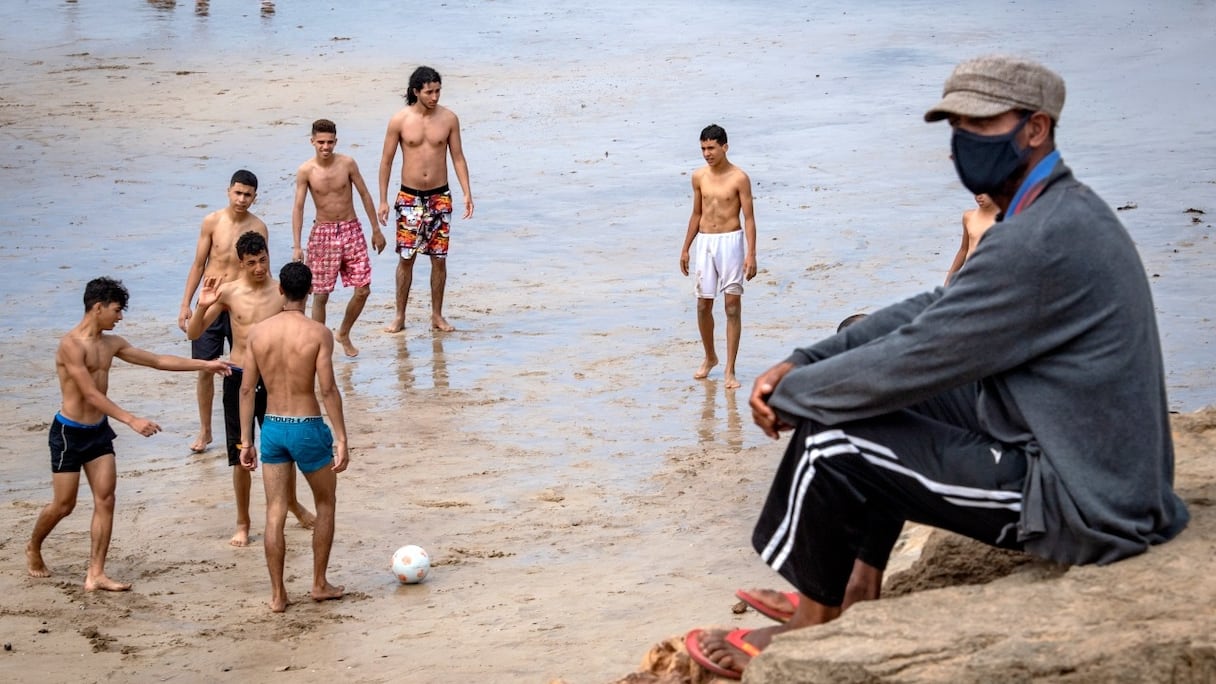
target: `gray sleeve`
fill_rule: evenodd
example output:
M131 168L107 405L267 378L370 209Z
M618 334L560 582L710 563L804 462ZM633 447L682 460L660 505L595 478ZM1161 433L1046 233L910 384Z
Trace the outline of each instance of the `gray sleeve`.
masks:
M786 375L768 403L782 416L807 417L827 425L869 417L901 409L949 389L1004 371L1059 343L1057 336L1064 333L1044 325L1052 315L1042 307L1058 290L1047 278L1052 259L1034 251L1009 231L993 230L950 285L886 308L836 336L794 353L807 362Z
M798 366L814 363L859 346L888 333L909 322L927 306L941 296L942 288L938 287L935 291L918 295L902 302L887 307L869 315L841 331L810 346L797 349L785 360Z

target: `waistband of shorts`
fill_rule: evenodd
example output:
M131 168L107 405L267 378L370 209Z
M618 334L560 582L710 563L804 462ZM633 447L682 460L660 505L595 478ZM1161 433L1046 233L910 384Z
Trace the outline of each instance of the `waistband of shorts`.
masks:
M743 236L743 228L717 233L698 232L698 237L704 237L708 239L734 238Z
M421 190L409 187L403 184L399 187L401 192L418 197L425 197L443 194L450 192L450 186L446 183L441 186L426 190Z
M264 418L265 422L287 423L294 424L308 423L321 421L324 419L320 416L283 416L272 414L266 414Z
M355 219L340 221L314 221L314 228L318 227L331 226L339 228L348 228L352 227L357 228L362 228L358 218L353 218Z
M86 424L64 417L60 411L55 414L55 419L67 427L89 429L96 428L106 423L107 421L107 417L103 416L101 420L93 424Z

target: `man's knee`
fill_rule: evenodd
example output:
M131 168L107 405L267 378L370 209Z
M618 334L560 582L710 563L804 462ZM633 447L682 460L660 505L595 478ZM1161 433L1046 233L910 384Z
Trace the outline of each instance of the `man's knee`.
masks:
M726 316L729 318L738 318L741 314L741 300L736 296L729 296L725 298L724 308Z
M700 313L708 313L712 312L714 300L709 298L697 297L697 311Z
M370 292L370 286L365 285L356 288L352 296L353 299L361 300L365 299L369 296Z
M68 516L73 512L76 505L76 496L69 498L53 500L48 506L49 512L58 518L62 518Z
M115 506L116 498L114 492L110 492L94 493L93 497L94 501L95 510L113 511Z

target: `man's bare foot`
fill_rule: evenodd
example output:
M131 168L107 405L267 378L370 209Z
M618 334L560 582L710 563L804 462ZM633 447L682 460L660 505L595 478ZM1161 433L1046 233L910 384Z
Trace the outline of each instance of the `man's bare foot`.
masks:
M359 350L353 345L350 339L349 334L343 335L335 333L335 340L340 343L346 356L351 358L355 357L359 354Z
M238 525L236 531L230 540L230 545L237 547L248 547L250 542L248 523L243 525Z
M116 592L127 591L133 586L129 583L124 583L113 580L103 574L95 577L91 576L86 577L84 587L86 591L94 591L99 590Z
M204 453L212 441L212 437L210 433L202 432L196 438L189 448L192 453Z
M724 379L724 389L734 389L739 388L741 385L733 373L726 373Z
M718 364L718 359L715 357L711 358L707 357L701 365L694 375L694 379L703 379L707 378L712 368Z
M391 324L383 329L383 332L392 334L401 332L404 328L404 319L400 318L395 318Z
M797 608L797 604L793 599L799 598L797 592L784 592L771 589L751 589L745 591L741 590L735 593L745 603L762 613L779 621L786 621L793 615Z
M269 605L272 612L279 613L285 612L289 603L286 596L278 597L272 596Z
M328 600L339 599L344 596L344 585L338 586L334 586L326 582L324 586L319 589L314 587L311 592L311 596L313 600L318 602Z
M300 527L306 529L314 529L316 518L315 514L297 503L294 508L290 508L291 512L297 520Z
M774 635L784 628L779 626L758 629L718 630L701 631L697 638L702 654L721 668L741 673L753 657L769 645ZM730 642L728 638L733 638L739 645Z
M433 329L445 332L450 332L456 329L450 324L440 315L432 315L432 325Z
M33 549L31 544L27 544L26 550L28 573L31 577L42 578L49 577L53 574L47 566L46 566L39 549Z

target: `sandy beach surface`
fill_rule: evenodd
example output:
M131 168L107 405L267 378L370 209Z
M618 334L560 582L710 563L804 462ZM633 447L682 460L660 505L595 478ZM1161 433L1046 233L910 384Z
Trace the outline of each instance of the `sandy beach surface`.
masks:
M1005 3L980 17L963 2L700 3L462 2L409 10L379 0L355 8L240 2L16 2L0 10L0 193L0 437L0 681L112 681L607 682L632 670L650 644L695 626L760 622L731 612L735 587L780 585L749 548L751 526L782 448L752 426L746 404L751 380L788 351L830 333L839 319L939 285L958 244L961 212L972 205L949 164L947 128L920 122L955 61L987 51L1021 52L1061 71L1070 88L1058 138L1066 161L1116 207L1141 249L1158 305L1172 408L1186 412L1210 404L1216 376L1211 360L1216 150L1211 147L1215 6L1199 2L1146 11L1127 1L1085 11L1044 1ZM54 341L79 320L83 283L103 273L124 279L133 301L117 332L147 350L189 355L175 315L202 216L224 205L227 177L246 166L262 179L255 211L269 224L275 268L289 257L293 171L312 154L307 125L320 116L337 121L339 151L354 156L374 187L385 125L418 63L444 74L443 103L459 114L478 212L454 225L446 313L457 332L434 335L427 324L426 265L420 265L404 334L381 334L392 313L392 253L375 256L371 299L353 334L361 356L335 362L351 435L352 467L340 477L331 580L347 587L342 602L310 602L309 532L288 527L288 613L272 615L261 538L263 496L254 476L254 546L230 548L234 511L223 449L189 454L196 423L192 374L158 373L115 363L109 396L166 429L148 440L117 424L119 485L108 572L136 586L123 595L82 592L92 505L88 491L43 547L53 578L27 578L23 550L35 517L50 495L45 432L58 403L53 364ZM760 273L747 287L738 391L690 378L700 360L691 283L677 271L700 129L715 121L731 132L731 159L751 173L756 196ZM401 586L387 570L391 553L404 544L423 545L435 559L434 575L421 585ZM332 318L350 295L341 288L330 300Z

